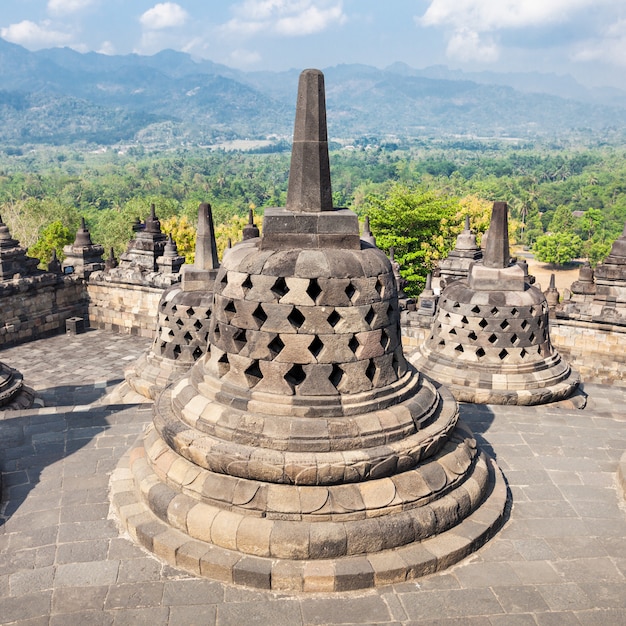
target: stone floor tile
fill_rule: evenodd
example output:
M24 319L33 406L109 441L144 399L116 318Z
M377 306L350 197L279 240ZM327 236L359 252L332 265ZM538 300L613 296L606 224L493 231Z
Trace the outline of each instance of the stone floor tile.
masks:
M444 617L455 617L484 616L502 614L504 610L491 590L482 588L469 589L429 591L412 594L398 594L410 620L429 619L436 619Z
M255 603L235 603L218 605L217 610L216 626L239 626L243 624L251 626L256 625L263 626L269 624L273 626L296 626L303 623L300 604L296 599L265 602L261 604ZM330 624L339 622L326 622Z
M495 586L491 589L507 614L544 612L550 610L537 588L533 585L521 585L519 586Z
M140 583L133 583L112 585L106 598L104 606L105 610L160 606L162 600L164 583L160 582L142 582Z
M392 621L389 608L382 598L373 595L346 597L340 595L331 602L324 598L310 598L305 596L300 601L303 623L313 626L318 625L329 625L355 623L382 622Z
M559 584L538 585L537 587L551 610L556 611L572 611L586 609L590 608L594 606L592 599L586 594L578 584L571 582Z

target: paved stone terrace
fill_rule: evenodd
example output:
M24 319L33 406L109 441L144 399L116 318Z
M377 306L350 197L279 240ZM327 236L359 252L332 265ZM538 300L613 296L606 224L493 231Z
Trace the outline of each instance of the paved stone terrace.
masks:
M558 625L583 624L626 624L626 506L616 470L626 446L626 390L588 384L589 402L585 411L552 407L462 406L462 415L505 472L512 494L512 511L502 531L480 551L448 571L413 582L366 592L329 595L282 595L248 590L192 577L156 561L119 533L115 520L111 519L107 494L110 473L151 417L150 406L107 405L100 402L107 389L121 381L123 366L147 349L150 340L93 330L75 337L60 336L1 351L0 359L17 368L45 400L48 407L6 415L0 422L0 467L4 475L0 510L0 623L29 625L120 624L166 624L271 625L368 624Z

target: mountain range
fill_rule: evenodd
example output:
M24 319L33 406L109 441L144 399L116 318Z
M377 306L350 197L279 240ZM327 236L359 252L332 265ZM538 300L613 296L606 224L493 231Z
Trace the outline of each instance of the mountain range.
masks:
M66 47L32 51L0 39L0 146L17 146L25 144L78 144L207 145L230 139L290 138L299 70L280 72L244 72L168 49L152 56L83 54ZM419 70L398 62L384 69L363 65L339 65L325 69L329 130L330 137L347 140L364 136L406 138L463 136L530 139L555 138L573 134L608 136L620 135L626 124L626 93L615 89L589 90L570 77L535 73L500 74L487 72L466 74L439 65Z

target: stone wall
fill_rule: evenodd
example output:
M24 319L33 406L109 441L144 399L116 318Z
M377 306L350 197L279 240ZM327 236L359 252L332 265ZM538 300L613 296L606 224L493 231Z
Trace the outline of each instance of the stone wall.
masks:
M553 344L561 355L579 372L583 381L622 386L626 386L626 327L622 326L574 320L558 319L550 319L550 336Z
M88 282L87 286L89 323L91 327L115 331L124 334L129 334L153 338L156 327L159 301L163 292L162 288L120 283L106 282Z
M0 347L22 343L65 331L65 320L71 317L84 317L87 312L86 292L83 284L68 277L51 274L43 274L39 276L6 281L0 287Z

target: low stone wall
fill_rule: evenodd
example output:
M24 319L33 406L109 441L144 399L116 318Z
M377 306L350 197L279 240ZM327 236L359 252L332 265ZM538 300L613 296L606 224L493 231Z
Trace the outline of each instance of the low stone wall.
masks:
M18 344L56 334L65 332L65 320L71 317L85 317L87 313L87 302L84 284L69 277L46 273L40 275L4 282L0 287L0 347Z
M88 282L87 286L89 323L91 327L146 337L153 337L156 329L158 305L164 289L142 285L107 282Z
M582 380L602 384L612 384L620 386L626 386L626 327L608 324L558 318L550 320L550 335L552 343L559 352L581 376Z
M401 329L402 344L404 351L407 356L417 349L424 341L430 333L430 328L412 324L402 324Z

